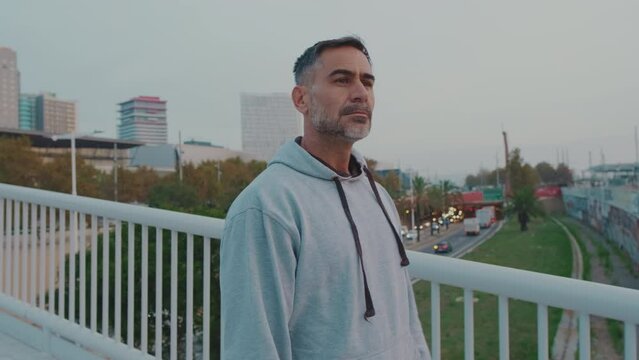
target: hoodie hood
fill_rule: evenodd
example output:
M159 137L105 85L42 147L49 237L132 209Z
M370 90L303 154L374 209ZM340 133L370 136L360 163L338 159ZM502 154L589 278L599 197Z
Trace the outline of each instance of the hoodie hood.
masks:
M345 176L336 172L302 148L296 141L302 137L297 137L299 138L288 141L283 145L280 148L273 158L269 161L268 166L276 164L282 164L306 175L320 179L330 181L337 177L343 180L351 178L350 176ZM352 177L357 177L363 175L366 164L364 157L360 153L353 149L351 153L352 158L356 161L360 175Z

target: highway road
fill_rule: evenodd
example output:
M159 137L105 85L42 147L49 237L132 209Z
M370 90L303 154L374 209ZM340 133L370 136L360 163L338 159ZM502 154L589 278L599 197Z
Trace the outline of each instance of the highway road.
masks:
M447 232L443 232L439 235L432 236L428 233L421 242L417 243L413 242L405 245L408 249L426 253L434 254L433 245L442 240L447 240L452 247L453 251L452 252L438 255L460 258L471 251L493 235L501 226L502 222L498 222L486 229L481 229L480 234L475 236L471 235L468 236L464 233L462 224L453 224Z

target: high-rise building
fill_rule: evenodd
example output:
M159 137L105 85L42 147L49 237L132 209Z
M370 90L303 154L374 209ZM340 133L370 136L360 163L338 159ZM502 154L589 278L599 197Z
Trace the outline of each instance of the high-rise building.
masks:
M283 93L269 93L263 94L241 93L241 102L242 146L243 151L263 160L269 161L281 145L288 140L297 136L301 135L301 124L300 115L294 107L289 94Z
M38 95L32 94L20 94L19 101L19 129L24 130L36 130L37 118L38 111L37 110L37 99Z
M36 120L35 129L46 132L56 134L62 134L74 132L76 128L76 115L75 102L66 100L58 99L54 93L44 93L36 96Z
M118 126L118 139L138 141L148 144L166 144L168 139L167 127L166 102L158 97L146 96L139 96L119 104L120 122Z
M5 47L0 47L0 127L16 129L19 127L19 116L18 111L20 87L20 75L17 66L17 58L16 54L12 49Z

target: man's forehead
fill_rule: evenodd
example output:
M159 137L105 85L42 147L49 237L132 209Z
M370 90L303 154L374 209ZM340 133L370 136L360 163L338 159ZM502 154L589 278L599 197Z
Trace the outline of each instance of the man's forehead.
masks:
M331 48L323 51L318 60L317 65L325 71L331 72L336 69L343 69L358 72L372 74L372 67L365 55L357 49L353 47L348 47Z

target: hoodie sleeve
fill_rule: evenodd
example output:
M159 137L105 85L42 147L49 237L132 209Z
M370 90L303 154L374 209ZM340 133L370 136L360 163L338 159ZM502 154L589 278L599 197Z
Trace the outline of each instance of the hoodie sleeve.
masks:
M221 321L221 358L229 360L234 359L292 359L292 354L288 323L292 312L295 281L296 259L294 248L295 238L283 225L258 209L248 209L228 220L222 237L220 253Z

